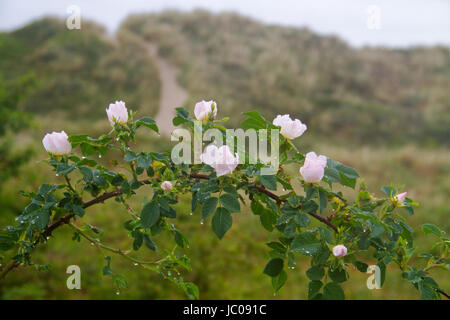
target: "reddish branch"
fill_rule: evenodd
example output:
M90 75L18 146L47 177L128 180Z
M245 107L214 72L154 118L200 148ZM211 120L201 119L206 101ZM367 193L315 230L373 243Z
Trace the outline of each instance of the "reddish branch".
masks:
M265 194L277 202L278 206L279 205L287 201L284 199L279 199L281 198L277 195L266 189L264 186L260 185L252 185L251 187ZM329 219L321 216L313 212L308 212L308 214L318 220L332 228L335 232L339 232L338 231L337 227L333 224L331 223ZM204 174L192 174L190 175L192 178L205 179L209 179L209 176Z

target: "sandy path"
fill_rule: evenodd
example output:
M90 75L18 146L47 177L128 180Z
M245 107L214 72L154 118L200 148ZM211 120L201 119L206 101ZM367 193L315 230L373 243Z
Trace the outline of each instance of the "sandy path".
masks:
M174 127L172 123L172 120L175 115L175 108L183 106L188 97L187 91L178 84L177 79L178 70L173 66L169 65L166 60L160 57L157 52L157 46L154 44L148 44L149 53L155 61L158 68L161 82L160 107L155 119L160 131L160 133L169 137Z

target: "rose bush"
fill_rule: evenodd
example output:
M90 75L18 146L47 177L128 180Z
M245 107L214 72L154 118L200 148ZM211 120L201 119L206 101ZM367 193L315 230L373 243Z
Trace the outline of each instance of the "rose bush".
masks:
M154 120L148 117L134 120L134 113L127 110L123 102L116 102L107 108L107 117L114 129L96 139L84 134L67 136L64 132L47 134L42 143L50 156L46 162L60 176L64 177L65 183L51 185L44 182L35 192L23 192L31 201L16 220L16 225L4 228L0 234L0 248L3 252L0 275L1 280L14 269L34 265L33 254L39 245L48 241L55 229L65 226L73 229L75 241L85 240L96 246L105 257L104 275L112 278L119 291L128 286L125 276L113 272L111 255L116 255L128 260L133 264L157 273L174 283L192 299L199 298L198 287L184 280L181 271L191 269L190 262L183 249L190 243L175 220L179 214L173 207L183 194L191 194L191 210L201 210L202 222L209 221L216 236L222 240L233 223L233 217L248 200L253 213L267 232L277 234L277 240L267 242L269 261L260 270L270 277L275 292L283 287L295 264L296 256L300 255L310 259L311 268L304 270L309 280L308 299L345 299L340 283L348 280L352 267L365 274L368 266L363 260L370 252L381 271L381 286L384 281L388 264L396 264L402 271L403 278L418 290L422 299L439 299L446 294L429 272L437 267L449 271L448 256L449 240L444 232L433 224L423 224L422 231L437 239L436 245L427 252L421 252L415 260L414 233L402 213L413 214L416 203L393 186L382 187L384 196L379 198L370 193L354 169L327 157L310 152L305 156L296 149L290 140L302 135L306 128L299 120L291 120L288 115L278 117L271 123L255 111L244 113L247 117L242 123L243 129L281 129L280 164L277 174L263 175L262 170L268 165L260 159L255 164L239 163L239 156L227 146L204 146L200 164L173 164L170 150L163 153L147 151L136 152L132 149L137 131L144 127L159 132ZM90 206L102 204L109 199L113 199L124 206L124 211L130 218L124 225L124 230L130 237L130 250L114 248L102 242L97 227L81 223ZM221 121L215 120L217 112L216 102L202 102L195 106L195 118L203 122L202 131L215 128L224 134L226 130ZM152 189L151 197L136 214L127 201L141 189L149 193L148 187ZM194 131L195 121L184 108L178 108L173 123ZM161 253L158 249L158 235L164 233L172 235L175 246L175 250ZM121 156L108 168L98 163L95 159L108 153ZM336 185L355 189L360 181L355 200L346 199L341 192L336 190ZM132 254L143 246L152 251L150 260L139 260ZM288 175L286 166L300 167L300 174ZM301 181L301 190L293 189L294 180ZM47 267L37 265L40 270Z

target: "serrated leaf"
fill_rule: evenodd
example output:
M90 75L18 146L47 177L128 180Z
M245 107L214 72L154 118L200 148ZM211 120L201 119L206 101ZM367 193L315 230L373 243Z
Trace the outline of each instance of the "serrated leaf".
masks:
M212 222L212 226L213 230L219 239L222 239L226 232L231 228L232 224L232 218L228 210L224 208L218 207L213 217Z
M149 117L143 117L135 122L137 128L141 127L139 126L144 126L156 132L157 133L159 133L159 131L158 127L153 119Z
M202 210L202 218L205 219L213 213L218 203L218 199L215 197L210 197L212 198L208 198L203 205Z
M240 212L240 205L238 200L237 195L229 194L231 193L227 193L220 196L220 202L225 208L231 212Z
M278 292L283 286L286 283L287 279L287 274L283 269L277 276L273 277L272 278L272 286L275 292Z
M160 214L160 208L158 203L154 201L151 201L144 206L141 213L141 222L143 227L147 229L152 227L159 220Z
M307 277L311 280L321 280L323 277L325 273L324 268L321 266L311 266L306 272Z
M275 259L271 259L266 265L263 272L264 273L272 277L274 277L278 275L283 269L284 260L280 258L273 258Z
M323 290L324 298L328 300L344 300L345 296L343 291L341 287L336 283L332 282L326 284Z

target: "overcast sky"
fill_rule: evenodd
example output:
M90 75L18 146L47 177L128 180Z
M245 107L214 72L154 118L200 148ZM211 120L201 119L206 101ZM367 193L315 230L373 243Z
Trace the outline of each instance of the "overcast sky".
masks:
M0 0L0 30L10 30L23 25L36 18L49 14L67 17L67 7L74 4L81 8L81 17L92 19L104 25L112 32L116 29L122 20L130 13L155 12L170 8L184 11L201 8L215 12L226 11L234 11L271 24L298 26L306 26L320 34L336 34L355 46L376 45L403 47L413 45L429 45L442 44L450 46L450 0L308 0L172 0L68 0L43 0L37 1L15 0ZM376 13L367 8L374 5L379 9L379 21L376 17ZM378 20L380 29L373 29L378 25Z

